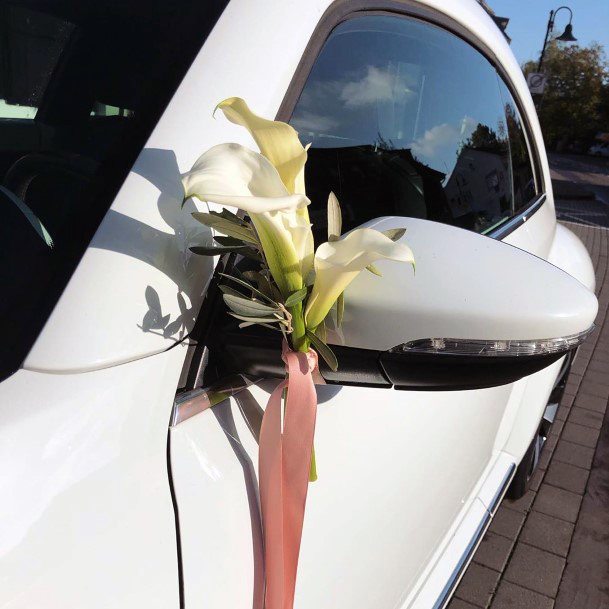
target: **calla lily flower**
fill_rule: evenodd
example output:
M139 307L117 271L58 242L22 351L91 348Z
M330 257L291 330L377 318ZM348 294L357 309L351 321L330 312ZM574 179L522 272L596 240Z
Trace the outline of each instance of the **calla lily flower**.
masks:
M264 156L238 144L221 144L213 147L199 157L189 172L181 176L186 198L194 196L202 200L236 207L250 214L256 214L274 211L292 211L300 207L306 207L310 201L302 194L289 194L276 169Z
M277 170L282 180L290 194L298 193L305 194L304 181L304 166L307 159L307 152L300 142L298 135L294 128L287 123L266 119L255 114L251 111L244 100L238 97L231 97L219 103L217 109L221 110L230 122L244 127L249 131L259 148L261 154L268 159Z
M205 152L182 178L186 198L193 196L205 201L236 207L248 213L256 230L270 270L277 285L285 297L302 288L301 259L292 234L301 230L294 212L300 207L306 207L310 202L304 194L289 194L277 171L264 156L238 144L220 144Z
M238 97L231 97L219 103L217 109L221 110L230 122L244 127L249 131L259 148L262 155L267 158L277 171L289 194L305 194L304 169L307 158L308 146L303 147L294 128L287 123L266 119L253 113L244 100ZM296 248L301 254L301 274L306 278L313 266L314 241L311 230L304 230L305 225L311 227L307 207L298 207L295 213L299 218L288 223L299 228L293 232Z
M339 240L327 242L319 246L315 254L315 281L305 312L306 327L313 331L324 319L340 295L363 269L382 258L414 264L414 257L410 248L402 243L394 241L377 230L366 228L354 230Z

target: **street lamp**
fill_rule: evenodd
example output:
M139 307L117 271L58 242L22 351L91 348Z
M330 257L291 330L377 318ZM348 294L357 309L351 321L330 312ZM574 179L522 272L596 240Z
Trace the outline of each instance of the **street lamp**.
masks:
M564 32L560 36L556 37L556 40L564 42L574 42L578 40L573 36L571 23L573 14L570 8L566 6L562 6L554 11L550 11L546 34L543 46L541 53L537 71L541 72L544 57L548 40L553 30L556 15L560 10L565 9L569 11L570 15L569 23L567 25Z

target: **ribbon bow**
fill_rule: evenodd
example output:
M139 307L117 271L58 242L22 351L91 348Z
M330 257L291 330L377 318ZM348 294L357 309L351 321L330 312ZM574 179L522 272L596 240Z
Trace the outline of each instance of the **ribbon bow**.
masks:
M289 376L271 393L263 419L260 434L259 457L259 483L264 540L265 568L265 609L293 609L296 577L307 493L317 406L317 397L312 374L317 367L317 354L312 350L306 353L292 351L284 341L282 355ZM281 426L281 397L286 387L287 393L283 430Z

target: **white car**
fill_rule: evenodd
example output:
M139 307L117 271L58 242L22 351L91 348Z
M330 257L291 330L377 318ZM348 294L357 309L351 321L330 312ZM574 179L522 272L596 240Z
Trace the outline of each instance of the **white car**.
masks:
M311 0L35 1L3 3L3 61L0 68L0 198L2 205L0 424L0 607L9 609L155 608L262 609L263 571L257 489L257 435L264 406L281 370L271 336L235 330L217 299L217 272L241 260L198 257L188 249L209 238L209 230L192 220L193 200L183 204L180 177L207 148L230 140L253 146L245 131L212 114L216 103L229 96L242 96L256 113L292 122L310 148L306 177L313 227L323 236L327 196L332 189L341 202L346 230L364 224L408 227L406 238L417 259L416 276L408 266L381 262L382 278L365 272L347 289L344 329L329 333L341 364L336 374L322 367L328 384L318 386L319 408L315 442L319 479L310 485L296 591L297 609L427 609L444 607L513 478L512 496L523 494L550 419L572 353L590 331L597 311L592 263L580 240L556 221L549 169L535 110L522 73L501 31L474 0ZM230 397L210 409L206 396L219 388Z
M609 157L609 142L599 142L590 147L587 153L594 156L605 157Z

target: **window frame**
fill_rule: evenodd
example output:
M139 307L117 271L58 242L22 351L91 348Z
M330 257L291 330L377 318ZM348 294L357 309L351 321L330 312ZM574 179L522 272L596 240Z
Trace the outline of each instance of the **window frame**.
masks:
M277 112L276 120L289 122L302 92L307 82L314 64L333 30L342 23L353 18L368 16L389 16L419 21L425 24L438 27L458 37L484 57L502 80L514 101L521 120L535 184L536 195L504 223L485 236L501 240L515 230L541 208L546 199L546 186L541 167L540 154L535 142L528 116L524 110L524 105L509 76L492 50L473 33L450 18L436 10L421 5L411 0L376 0L372 9L370 0L336 0L328 8L319 21L304 51Z

